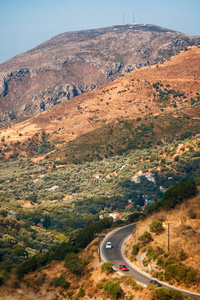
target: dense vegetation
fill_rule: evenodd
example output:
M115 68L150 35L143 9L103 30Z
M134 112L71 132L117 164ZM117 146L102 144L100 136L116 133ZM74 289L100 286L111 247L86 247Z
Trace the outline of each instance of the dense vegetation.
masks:
M77 234L76 239L70 240L66 243L62 243L61 245L56 247L52 247L50 251L46 252L45 254L41 254L37 256L33 256L31 259L26 261L20 265L17 270L18 274L20 278L29 272L34 271L43 266L53 261L51 260L56 260L60 261L66 259L65 266L75 273L79 273L84 270L84 266L88 263L85 261L80 261L76 255L74 255L87 246L94 238L96 233L100 233L107 228L111 227L111 221L107 219L93 223L86 227Z
M155 203L149 206L147 210L147 214L153 213L157 211L160 208L167 210L173 209L177 204L181 204L184 200L188 199L196 195L197 193L197 188L195 182L187 181L186 182L180 183L173 187L171 187L165 192L164 196L161 200L161 201Z
M199 140L194 138L193 140L188 140L180 147L181 143L171 144L164 146L158 146L152 149L138 150L127 155L114 157L109 159L104 159L99 162L87 162L82 165L57 165L56 168L53 161L45 160L34 163L28 159L6 162L0 164L1 169L0 176L1 200L5 202L14 202L18 201L18 207L20 207L20 200L28 201L39 204L45 200L63 200L66 194L75 198L84 200L93 197L105 197L118 196L128 198L135 198L139 195L144 194L144 190L143 186L145 186L145 193L155 195L157 199L161 197L160 190L160 186L167 188L184 179L189 180L199 177L200 172L199 159ZM141 178L141 183L135 183L131 178L140 170L147 173L150 169L154 176L156 184L147 180L144 175ZM181 155L177 155L179 149Z
M199 280L199 276L198 272L191 267L187 267L187 266L183 264L183 261L186 257L183 258L184 251L180 250L177 257L173 257L166 253L162 249L158 247L154 250L151 246L147 246L146 250L147 252L148 259L143 261L144 266L147 266L151 261L155 261L157 265L161 267L160 271L152 271L152 276L157 278L162 281L164 280L168 281L172 285L176 283L180 284L181 283L188 285L186 284L196 284ZM140 247L142 246L141 244Z
M73 233L67 242L62 242L55 240L55 236L44 229L33 226L21 220L17 214L8 214L15 211L9 211L5 208L1 208L1 228L4 230L1 238L1 257L0 255L1 284L4 280L5 272L9 272L13 266L20 264L18 268L18 275L21 279L25 274L36 270L54 260L62 260L66 258L65 265L70 271L76 274L80 274L84 272L85 266L89 263L85 260L80 260L76 254L85 247L94 239L95 235L112 226L110 219L104 219L100 221L92 223L84 228ZM197 190L194 182L183 182L167 190L161 201L157 202L149 207L147 214L152 213L161 207L167 210L175 207L176 204L180 204L184 200L190 198L196 194ZM153 239L151 233L146 232L138 238L138 242L133 247L132 254L136 257L141 247L147 246ZM150 225L150 231L156 234L160 234L164 229L160 220L155 220ZM189 282L189 277L192 282L196 280L197 274L190 268L186 268L184 274L189 274L185 279L181 277L182 281ZM126 222L132 222L144 218L144 213L134 212L128 216ZM163 254L163 250L159 248L155 252L151 247L147 249L148 256L154 259ZM112 272L112 266L109 264L104 264L101 269L107 272ZM165 261L161 258L157 263L164 267L168 267L169 263L164 263ZM179 257L185 257L182 252ZM178 266L175 266L176 271L180 274L177 270ZM166 269L170 275L170 270ZM170 264L174 264L174 260ZM184 265L180 268L185 268Z
M72 241L64 253L74 251L74 243L80 242L79 248L85 247L91 239L89 234L83 244L84 239L78 240L79 231L92 223L99 220L99 215L109 218L109 212L118 211L129 222L133 222L143 217L142 207L145 203L145 198L157 201L147 211L151 213L162 207L169 210L186 198L196 193L195 184L184 182L200 176L199 153L199 141L198 136L191 140L187 140L165 146L161 145L151 149L138 150L125 155L120 155L98 161L86 162L82 165L55 165L54 160L45 159L34 163L28 158L0 162L0 203L1 207L0 216L1 233L0 238L1 247L0 260L0 269L9 271L12 266L27 261L27 270L31 269L32 265L39 267L40 263L35 261L34 255L40 254L45 263L52 261L46 253L54 246L58 246L64 242ZM139 182L134 181L135 176L140 169L144 172L138 176ZM149 180L145 173L151 170L153 181ZM184 185L171 187L182 180ZM162 198L165 190L169 187L162 201L157 200ZM119 225L123 221L115 222L115 226ZM42 227L38 226L42 219ZM29 262L32 256L33 261Z
M198 268L195 269L187 264L187 260L189 253L180 248L179 251L169 251L169 235L168 238L168 252L166 252L160 247L156 245L156 236L161 235L160 239L165 238L164 218L164 214L153 214L161 209L164 210L169 210L174 209L176 205L179 205L184 202L188 206L188 199L193 198L197 193L197 188L195 182L191 181L187 181L185 182L179 183L175 186L168 189L161 200L149 206L146 212L147 215L152 214L160 219L153 219L149 225L149 231L144 231L143 234L138 237L132 248L132 259L136 259L138 256L143 258L142 263L145 268L151 273L152 277L157 278L162 281L167 281L172 285L182 284L186 286L195 285L199 283L200 274ZM197 232L190 226L185 225L184 230L181 230L182 234L186 234L185 230L187 231L187 235L193 236L194 240L198 245L199 233ZM194 219L199 218L192 211L188 213L190 219ZM163 290L161 294L167 292ZM187 251L191 251L191 249L187 249ZM169 227L168 229L168 235L169 233Z
M180 110L181 111L177 111L178 117L172 114L155 116L148 116L144 119L138 118L135 120L121 120L117 122L106 125L102 128L95 129L95 130L79 137L68 143L65 149L65 156L62 160L63 163L73 163L77 164L86 162L90 162L95 160L100 161L104 158L111 157L115 155L122 155L140 149L140 150L147 149L161 145L166 145L173 142L181 141L187 138L191 138L195 135L199 133L199 119L196 118ZM52 155L62 156L59 150Z

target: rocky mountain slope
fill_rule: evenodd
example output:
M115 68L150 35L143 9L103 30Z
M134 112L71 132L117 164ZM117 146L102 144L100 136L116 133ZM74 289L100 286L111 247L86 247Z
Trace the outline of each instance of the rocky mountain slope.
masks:
M142 130L142 127L135 130L139 125L144 126L144 121L146 126L153 122L154 123L153 136L158 137L162 143L169 142L168 137L172 133L174 137L178 137L186 131L188 131L187 124L190 126L190 135L199 133L199 108L200 92L199 88L200 68L199 63L200 59L200 48L193 47L187 51L184 51L168 60L164 63L135 70L125 76L121 77L105 86L94 90L79 96L69 101L63 102L50 110L30 119L9 128L0 131L1 147L3 149L9 146L9 150L4 151L7 158L11 153L10 151L14 148L23 155L27 155L29 150L28 144L31 138L35 142L40 136L43 130L48 135L49 141L59 148L63 148L70 141L74 140L75 146L87 145L87 150L90 144L96 144L101 140L99 147L101 147L110 140L111 144L116 145L116 141L111 141L112 137L126 135L120 126L120 122L127 120L132 122L129 127L133 129L127 137L131 142L134 138L133 135ZM122 141L121 145L126 148L126 141ZM56 152L57 158L63 155ZM185 125L180 125L183 120ZM99 132L93 132L99 128ZM112 128L112 134L108 134ZM86 137L86 133L92 134ZM83 148L79 148L83 154ZM75 139L82 136L82 139Z
M0 65L0 124L4 124L9 121L12 120L38 114L59 103L85 92L101 86L132 70L159 62L187 46L196 45L200 42L200 37L189 36L182 33L152 25L148 25L130 24L131 25L116 26L100 29L63 33L49 40L35 48L23 54L19 55Z

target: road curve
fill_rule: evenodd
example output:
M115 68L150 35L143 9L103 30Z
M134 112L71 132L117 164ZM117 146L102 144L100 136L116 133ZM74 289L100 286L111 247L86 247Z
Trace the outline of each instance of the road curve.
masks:
M135 280L140 283L147 285L150 281L152 279L158 280L152 277L148 274L142 271L131 263L123 254L123 244L129 237L132 233L133 229L136 227L136 223L134 223L114 230L106 235L106 236L102 241L100 245L100 253L102 261L109 261L113 263L113 269L121 275L132 275ZM183 294L189 297L193 297L200 298L200 294L190 292L185 290L179 289L164 282L160 281L158 282L164 287L174 289L179 291ZM126 264L129 270L129 271L124 272L119 269L119 265L123 263ZM108 241L112 243L112 248L107 250L106 245Z

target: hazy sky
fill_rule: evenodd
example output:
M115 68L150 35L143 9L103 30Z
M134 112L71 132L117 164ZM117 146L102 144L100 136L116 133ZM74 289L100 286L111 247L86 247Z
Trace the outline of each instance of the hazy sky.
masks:
M0 0L0 63L1 63L18 54L27 51L54 36L60 33L85 29L92 29L116 25L123 24L123 14L125 24L133 22L133 14L137 23L146 24L153 24L179 31L192 35L200 35L200 0Z

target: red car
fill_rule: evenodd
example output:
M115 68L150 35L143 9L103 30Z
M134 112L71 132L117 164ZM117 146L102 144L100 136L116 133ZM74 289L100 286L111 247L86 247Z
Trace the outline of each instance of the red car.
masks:
M119 270L120 269L123 271L128 271L128 269L126 265L124 264L120 264L119 266Z

